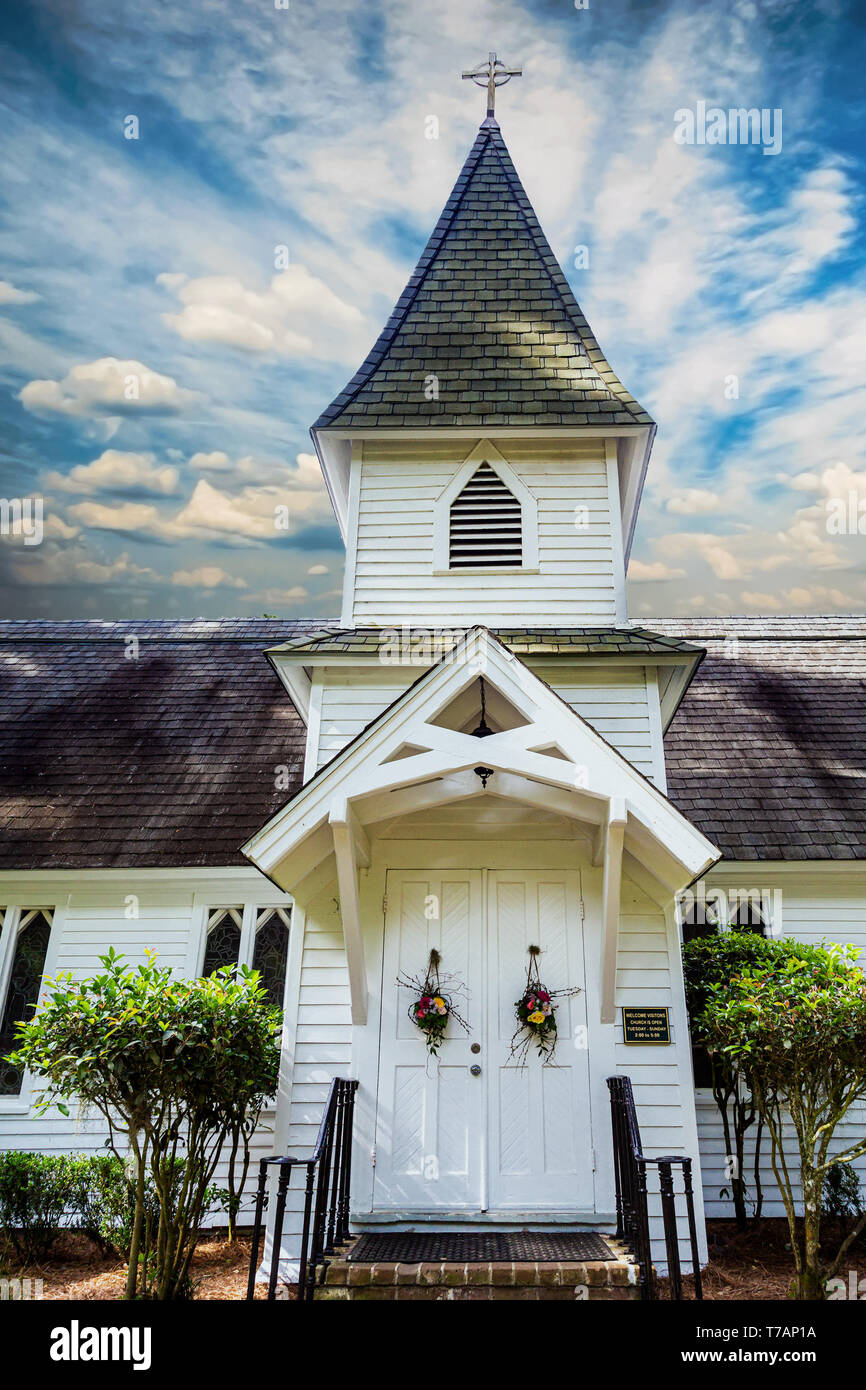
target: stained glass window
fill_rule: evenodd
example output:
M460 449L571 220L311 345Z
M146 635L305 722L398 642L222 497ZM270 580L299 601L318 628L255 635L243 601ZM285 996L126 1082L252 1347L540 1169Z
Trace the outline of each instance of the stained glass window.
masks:
M252 965L261 973L261 985L267 992L269 1003L278 1008L282 1009L286 974L290 919L290 909L280 907L258 908L256 916L256 933Z
M13 1096L20 1095L24 1072L2 1060L16 1046L15 1024L19 1021L29 1019L38 1000L51 931L52 913L46 910L22 910L18 926L10 976L0 1023L0 1095Z
M208 976L221 967L238 964L243 914L243 908L239 907L211 908L208 915L206 946L202 971L202 976Z

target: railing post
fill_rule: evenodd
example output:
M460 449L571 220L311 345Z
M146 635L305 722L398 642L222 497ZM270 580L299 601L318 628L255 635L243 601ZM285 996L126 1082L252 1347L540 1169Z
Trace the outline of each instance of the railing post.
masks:
M683 1160L683 1169L684 1185L691 1250L695 1297L695 1301L703 1301L702 1284L694 1205L692 1178L692 1166L690 1158L686 1157Z
M635 1161L634 1168L636 1182L634 1219L636 1230L636 1241L640 1272L641 1298L648 1301L655 1299L655 1287L653 1278L652 1257L648 1211L646 1163L642 1158Z
M268 1158L262 1158L259 1163L259 1173L257 1194L247 1292L247 1301L253 1300L254 1296L259 1248L269 1162Z
M336 1108L333 1143L329 1145L329 1160L328 1165L330 1190L329 1194L327 1235L324 1247L324 1253L329 1255L334 1253L339 1197L342 1143L342 1134L344 1119L344 1082L339 1080L335 1094Z
M351 1174L355 1093L358 1086L357 1080L346 1081L346 1119L344 1129L343 1171L339 1222L340 1242L344 1242L349 1233L349 1223L351 1188Z
M291 1172L291 1162L285 1161L280 1165L274 1225L272 1236L272 1254L267 1297L269 1302L274 1300L279 1267L279 1260L287 1191Z
M303 1221L297 1297L299 1301L304 1301L306 1297L307 1259L308 1244L310 1236L311 1215L315 1169L315 1163L311 1161L306 1163L306 1179Z
M672 1300L682 1300L682 1289L674 1190L671 1161L667 1159L660 1159L658 1163L660 1182L662 1212L671 1295Z

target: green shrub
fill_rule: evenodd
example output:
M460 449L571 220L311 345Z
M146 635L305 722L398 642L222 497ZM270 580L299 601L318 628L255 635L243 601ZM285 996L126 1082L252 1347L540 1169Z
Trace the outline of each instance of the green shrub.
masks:
M25 1263L36 1263L48 1257L63 1224L63 1217L72 1214L79 1189L79 1162L71 1156L8 1151L0 1153L0 1233Z
M237 1134L246 1146L266 1100L277 1091L280 1022L254 970L226 967L203 979L176 979L148 953L147 963L129 967L113 950L101 958L102 972L81 982L67 972L52 981L48 997L32 1020L16 1025L18 1045L12 1065L26 1066L45 1083L38 1106L44 1111L54 1104L67 1115L71 1104L96 1108L108 1122L113 1150L128 1146L135 1173L135 1210L128 1261L126 1297L166 1299L188 1296L190 1266L205 1212L214 1195L213 1178L227 1139ZM155 1231L147 1218L147 1188L152 1183L158 1197L159 1218Z

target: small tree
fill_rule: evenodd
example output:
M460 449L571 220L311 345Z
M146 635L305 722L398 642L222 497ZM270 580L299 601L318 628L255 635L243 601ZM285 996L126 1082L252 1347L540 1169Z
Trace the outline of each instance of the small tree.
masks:
M836 1273L848 1248L866 1222L859 1219L827 1265L822 1264L820 1246L824 1178L834 1164L849 1163L866 1152L866 1135L831 1155L830 1150L835 1131L854 1105L866 1099L866 975L855 965L859 952L851 946L808 947L799 953L791 952L768 968L754 968L713 991L704 1014L703 1030L709 1046L744 1069L756 1104L771 1136L771 1163L787 1214L795 1265L795 1295L801 1299L822 1299L826 1280ZM788 1115L794 1129L798 1162L792 1165L784 1146L784 1123ZM803 1196L803 1219L798 1221L795 1195L799 1179Z
M687 1002L693 1044L705 1047L704 1014L712 992L756 964L765 963L775 944L754 932L730 931L696 939L684 945L682 953ZM735 1218L741 1230L747 1225L746 1184L744 1173L746 1133L756 1119L756 1108L742 1065L722 1052L709 1053L712 1093L721 1117L726 1153L732 1168L730 1179ZM756 1144L755 1169L758 1184L759 1149Z
M126 1296L169 1299L189 1294L189 1269L223 1144L237 1126L248 1137L266 1099L276 1091L279 1059L278 1019L259 986L257 972L227 967L204 979L178 980L149 953L146 964L131 968L113 950L100 959L104 969L98 976L78 982L69 974L58 976L48 999L31 1022L19 1024L19 1046L13 1060L46 1080L39 1108L55 1105L66 1115L70 1098L100 1111L108 1121L111 1146L119 1157L127 1144L136 1186ZM148 1174L156 1191L159 1212L155 1230L147 1212Z
M745 1176L745 1141L747 1132L757 1119L754 1160L755 1216L760 1216L762 1201L760 1169L762 1121L750 1088L747 1071L739 1060L721 1051L708 1049L704 1014L711 997L716 997L741 975L757 968L771 968L791 955L806 958L814 948L788 939L768 939L753 931L733 929L692 940L683 946L682 954L688 1013L693 1044L708 1050L712 1094L721 1117L726 1154L731 1162L730 1182L735 1218L740 1229L745 1229L749 1218L747 1207L748 1185Z

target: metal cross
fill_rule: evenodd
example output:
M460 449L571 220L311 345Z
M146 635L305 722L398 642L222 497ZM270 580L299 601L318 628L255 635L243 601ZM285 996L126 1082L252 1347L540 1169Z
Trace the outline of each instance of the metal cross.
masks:
M494 118L495 90L497 86L504 85L511 77L522 76L522 67L511 69L507 68L494 52L490 52L487 63L479 64L474 70L462 72L462 78L473 80L478 86L487 86L487 118Z

